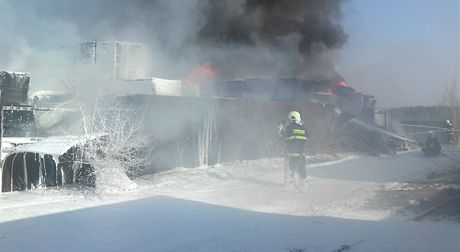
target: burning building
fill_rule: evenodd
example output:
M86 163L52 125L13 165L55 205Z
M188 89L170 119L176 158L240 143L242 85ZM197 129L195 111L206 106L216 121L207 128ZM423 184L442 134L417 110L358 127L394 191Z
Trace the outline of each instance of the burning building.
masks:
M297 78L285 78L229 80L222 80L210 63L197 66L181 80L169 80L151 77L145 78L144 65L131 64L130 59L137 58L131 53L144 47L139 44L118 42L108 43L83 43L81 49L82 60L102 72L111 87L104 99L113 99L124 108L147 108L141 117L133 112L130 120L142 122L142 153L154 153L140 171L132 174L150 173L179 166L194 167L232 161L283 156L283 142L277 134L276 125L290 110L297 110L302 113L311 137L309 151L315 153L341 147L336 138L338 128L345 121L355 117L367 122L371 122L376 99L372 96L364 95L347 86L343 79L304 80ZM49 113L41 113L39 120L40 129L52 133L57 131L53 128L70 127L68 113L79 114L68 110L59 113L59 105L54 104L56 111L50 120ZM37 156L36 152L31 151L24 158L24 167L8 163L5 171L11 171L3 178L10 179L8 190L17 190L31 187L14 181L20 181L21 174L14 170L29 169L36 170L38 166L33 161L29 166L27 156ZM59 167L59 161L48 161L47 169L54 166L55 181L50 186L73 180L60 178L58 174L64 174ZM37 92L33 99L44 103L40 98L49 93ZM45 148L46 141L34 145ZM20 149L9 156L20 155ZM51 119L62 124L49 124ZM28 180L37 182L38 176ZM102 110L110 112L110 107ZM43 155L45 164L47 155ZM14 174L20 176L14 180ZM73 132L80 135L84 132Z
M130 120L142 123L141 135L148 153L154 153L143 172L153 172L179 166L194 167L231 161L283 156L283 141L277 134L276 126L291 109L301 111L311 137L308 150L313 153L338 148L337 131L344 122L353 118L371 121L375 100L373 96L364 95L349 87L335 70L329 52L340 47L345 43L347 36L339 22L341 14L341 0L317 1L286 1L224 0L219 1L193 1L184 8L178 8L177 3L166 1L158 6L156 1L133 1L119 9L119 15L106 26L97 25L102 19L95 6L87 5L82 7L99 14L81 19L81 15L73 16L73 9L65 15L65 20L76 23L79 31L83 37L101 39L101 27L107 28L103 34L112 37L139 39L146 44L117 41L100 42L90 41L79 44L71 55L78 58L70 72L83 79L77 84L88 85L81 97L86 98L96 94L96 87L104 90L104 99L110 99L121 107L120 111L131 116ZM81 120L75 120L77 104L69 102L67 107L54 104L56 111L52 117L44 113L37 121L41 132L47 135L53 135L65 129L70 130L69 121L75 126L71 128L82 131ZM165 76L153 75L147 45L155 45L158 60L166 61L158 64ZM181 17L182 23L173 22L166 25L161 17L170 12ZM56 96L44 99L45 95L41 93L35 101L50 103ZM126 22L133 12L140 16L131 17L134 22ZM115 109L106 107L100 110L109 113ZM130 109L144 110L141 114L132 113ZM34 170L41 166L31 162ZM27 166L27 156L22 165ZM65 12L55 11L59 15ZM59 167L56 161L53 167Z

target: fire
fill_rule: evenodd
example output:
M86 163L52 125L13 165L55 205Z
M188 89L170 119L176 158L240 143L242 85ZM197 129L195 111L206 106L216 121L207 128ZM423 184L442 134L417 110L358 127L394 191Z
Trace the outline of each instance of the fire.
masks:
M184 79L184 82L189 85L199 84L199 82L205 82L214 79L217 75L217 71L212 67L211 63L207 62L208 63L198 65L193 68L187 75Z
M340 82L339 80L336 84L336 86L345 87L349 86L348 85L346 81L342 80Z

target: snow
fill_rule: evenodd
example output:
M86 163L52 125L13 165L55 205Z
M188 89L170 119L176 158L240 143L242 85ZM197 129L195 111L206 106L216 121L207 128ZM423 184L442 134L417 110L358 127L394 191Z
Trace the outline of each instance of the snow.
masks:
M25 72L11 71L5 71L4 70L0 71L1 72L5 72L11 75L27 76L31 75L30 74L29 72Z
M42 138L19 137L3 137L2 140L2 145L1 160L5 160L3 159L10 153L14 151L20 146L34 143L38 142L42 140Z
M0 194L0 251L287 251L297 249L308 251L332 251L344 244L363 242L351 247L350 251L460 251L460 224L456 222L423 220L413 221L413 216L399 214L397 209L382 209L373 203L377 190L402 188L407 180L419 179L453 161L447 157L426 158L414 151L404 154L380 157L349 155L340 160L332 160L327 157L310 157L308 167L308 187L301 190L283 185L283 159L270 159L223 164L215 167L180 168L153 175L144 176L134 180L138 186L112 193L104 193L72 187ZM451 152L458 157L460 148Z
M48 90L40 90L33 92L29 97L33 98L34 97L43 98L41 97L54 96L70 96L71 94L71 93L66 91Z
M101 133L100 135L80 136L56 136L45 138L41 141L30 144L19 146L16 150L16 152L30 152L44 154L48 154L54 156L58 156L63 154L68 151L71 147L84 144L89 141L96 139L103 136Z

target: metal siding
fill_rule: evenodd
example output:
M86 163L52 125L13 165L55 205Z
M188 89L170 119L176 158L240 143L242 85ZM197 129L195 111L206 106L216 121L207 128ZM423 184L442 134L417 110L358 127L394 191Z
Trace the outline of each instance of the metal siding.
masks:
M155 149L155 161L152 169L163 170L179 166L193 167L233 161L284 156L284 140L278 136L277 122L286 118L289 111L297 110L301 113L311 138L308 144L307 152L316 152L334 143L334 106L307 102L268 101L237 99L157 96L140 96L136 98L122 97L128 105L135 101L140 105L148 103L148 110L145 115L144 122L144 133L156 140Z

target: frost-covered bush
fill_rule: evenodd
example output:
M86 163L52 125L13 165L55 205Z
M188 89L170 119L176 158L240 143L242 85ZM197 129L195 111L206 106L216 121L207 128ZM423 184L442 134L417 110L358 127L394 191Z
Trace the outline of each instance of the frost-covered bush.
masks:
M85 152L93 167L96 178L96 190L103 192L116 192L134 189L136 185L130 178L141 172L147 154L143 143L137 139L144 139L139 136L143 123L142 121L144 109L122 106L111 99L99 97L93 105L81 102L80 107L83 122L82 124L83 130L86 136L100 135L96 140L87 144Z

